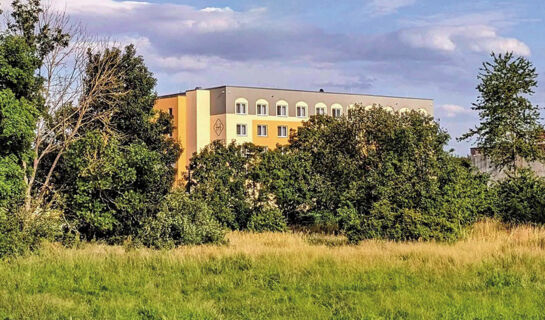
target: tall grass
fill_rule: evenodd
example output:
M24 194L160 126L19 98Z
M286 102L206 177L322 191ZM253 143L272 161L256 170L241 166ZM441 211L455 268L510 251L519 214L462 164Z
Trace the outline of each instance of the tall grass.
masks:
M356 246L345 245L346 240L339 237L284 233L229 233L227 245L185 247L167 251L158 251L92 244L76 249L67 249L55 244L46 244L40 254L0 262L0 319L192 319L428 319L432 318L461 319L543 319L545 314L545 229L530 227L509 228L494 221L478 223L464 240L451 244L423 242L408 242L366 241Z

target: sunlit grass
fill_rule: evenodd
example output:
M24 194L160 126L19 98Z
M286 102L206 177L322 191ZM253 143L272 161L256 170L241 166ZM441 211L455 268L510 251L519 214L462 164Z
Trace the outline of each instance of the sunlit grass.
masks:
M285 233L229 233L227 245L186 247L165 251L158 251L92 244L75 249L67 249L55 244L47 244L39 254L0 263L0 318L71 319L177 319L181 318L236 319L383 319L411 318L418 319L442 318L451 319L543 319L545 310L545 229L530 227L509 228L493 221L478 223L465 239L453 244L422 242L408 242L366 241L356 246L346 245L346 240L340 237Z

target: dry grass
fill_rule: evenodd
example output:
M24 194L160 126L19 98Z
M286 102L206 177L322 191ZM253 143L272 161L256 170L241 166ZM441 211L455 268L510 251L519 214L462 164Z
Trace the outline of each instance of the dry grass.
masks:
M533 227L510 228L495 221L484 221L475 225L464 240L454 243L365 241L358 245L348 245L343 237L297 233L229 233L227 244L186 247L165 251L159 251L93 244L88 244L76 249L67 249L55 244L47 244L41 254L0 263L0 274L6 275L0 282L0 318L141 318L145 319L198 318L247 318L298 318L302 319L359 318L377 319L384 318L449 318L453 319L496 318L542 318L545 295L545 229Z
M375 264L381 261L405 261L407 256L418 257L437 260L443 260L462 265L477 263L484 259L506 254L506 253L545 258L545 228L530 226L509 227L494 220L486 220L476 224L464 239L453 244L430 242L399 242L376 240L363 241L358 245L349 245L344 237L340 236L297 233L284 233L270 232L262 233L232 232L227 235L227 245L217 245L188 246L166 251L157 251L149 249L131 249L121 246L111 246L99 244L86 244L76 249L67 249L57 244L46 244L45 251L59 259L86 257L93 259L100 259L115 256L137 257L147 259L158 255L174 260L203 260L243 254L251 257L258 258L267 255L292 257L305 262L320 258L334 258L344 262L371 263Z

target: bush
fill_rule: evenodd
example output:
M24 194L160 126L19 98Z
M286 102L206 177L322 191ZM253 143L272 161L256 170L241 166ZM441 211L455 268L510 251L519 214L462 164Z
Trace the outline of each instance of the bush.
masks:
M23 255L35 251L39 248L42 241L47 240L52 241L59 235L60 225L59 213L55 212L49 212L36 215L30 215L26 216L21 213L16 214L8 212L6 208L0 208L0 258L7 256L14 256Z
M157 248L170 248L182 245L189 245L211 243L218 243L223 241L225 233L222 226L213 216L212 212L205 203L199 200L191 199L182 189L177 189L165 197L165 198L156 217L147 219L143 224L142 231L137 240L147 246Z
M414 112L404 114L390 113L379 108L367 111L358 106L345 117L334 119L327 117L313 117L290 138L292 150L308 155L314 179L311 199L315 199L313 206L307 211L321 214L314 221L327 221L329 225L335 225L335 221L352 242L370 238L379 238L395 240L435 240L448 241L457 239L484 211L488 177L474 171L467 159L458 158L444 150L449 139L449 135L436 124L431 117Z
M520 171L515 175L500 181L493 186L492 191L494 195L494 206L496 213L504 222L517 224L522 223L541 224L545 224L545 179L538 177L530 170L525 169Z
M273 231L287 231L287 225L286 220L281 211L277 208L269 206L265 206L255 211L250 218L247 226L248 230L256 232Z

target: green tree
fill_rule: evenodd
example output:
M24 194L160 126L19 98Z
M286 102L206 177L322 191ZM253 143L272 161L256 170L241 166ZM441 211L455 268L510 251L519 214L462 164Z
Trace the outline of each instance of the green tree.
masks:
M321 221L327 221L331 224L338 223L340 229L353 241L369 238L382 238L398 240L423 239L451 240L459 237L463 230L477 218L482 209L482 203L486 190L486 177L475 173L467 161L456 158L444 150L449 137L431 118L414 111L406 114L390 113L379 108L367 111L357 106L348 116L335 119L328 117L315 117L301 127L291 138L291 148L309 155L315 181L315 206L312 210L320 214Z
M269 195L256 178L256 168L262 160L264 149L249 143L240 145L233 142L227 145L217 139L199 153L194 155L189 164L189 176L188 187L192 197L205 202L212 211L215 218L225 227L235 230L245 230L262 231L269 230L273 231L284 230L286 226L286 220L274 202L269 199Z
M14 204L20 203L24 194L24 164L32 158L31 148L39 112L37 105L39 103L38 92L42 80L34 75L40 64L33 51L21 37L4 34L0 36L0 160L4 165L0 173L0 205L8 200Z
M534 89L537 85L537 73L531 62L523 57L514 57L512 53L501 54L497 55L492 53L492 62L484 62L478 77L480 82L477 88L480 94L472 109L478 111L481 121L479 125L461 137L460 141L476 137L477 145L498 169L505 169L516 172L522 167L524 161L542 160L545 156L540 145L543 138L543 128L539 121L539 107L532 104L529 99L534 93Z
M163 113L158 114L153 109L155 98L154 88L156 81L146 67L142 58L137 56L133 46L127 46L124 51L114 48L101 53L89 54L86 79L94 79L105 59L119 60L117 73L121 86L113 86L108 90L119 91L119 97L114 105L109 101L95 100L89 106L91 113L110 114L107 118L98 119L81 130L81 137L68 150L60 165L61 169L55 177L55 182L62 186L66 217L77 230L87 239L106 239L112 241L118 241L130 236L137 237L144 223L155 216L159 210L159 206L173 185L175 172L174 165L180 153L180 147L166 134L172 131L171 117ZM93 83L86 84L86 90L91 90Z

